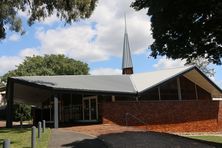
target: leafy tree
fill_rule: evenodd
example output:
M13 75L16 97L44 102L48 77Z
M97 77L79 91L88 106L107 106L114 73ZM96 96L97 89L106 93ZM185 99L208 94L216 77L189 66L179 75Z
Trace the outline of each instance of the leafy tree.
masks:
M5 87L5 86L1 80L0 78L0 88Z
M15 104L14 107L15 121L20 121L21 129L23 125L23 121L28 120L32 119L31 118L31 106L23 104Z
M2 80L6 82L6 81L8 77L17 76L25 76L44 75L82 75L87 74L89 73L89 69L87 64L80 61L75 60L64 56L65 55L56 55L52 54L52 55L39 56L27 57L25 59L18 67L17 65L17 69L10 71L4 75L3 74Z
M24 61L18 67L17 65L17 69L10 71L3 76L2 79L5 83L8 77L17 76L24 76L45 75L84 75L89 73L89 68L87 64L64 56L65 55L55 55L51 54L53 55L36 56L30 57L26 57ZM22 121L30 119L31 109L30 110L31 107L27 105L23 104L16 104L14 109L15 111L15 119L17 120L19 119L22 127Z
M154 41L151 47L152 52L151 55L156 58L159 55L165 55L170 58L176 59L180 58L185 59L189 62L193 59L199 57L204 57L210 62L221 65L222 49L222 24L221 26L222 18L222 0L136 0L132 3L132 7L136 10L140 10L145 8L149 8L147 13L151 18L151 27L153 34Z
M210 68L209 65L210 64L208 60L202 57L196 57L198 58L193 59L195 58L191 59L192 60L188 63L185 64L188 65L195 65L197 67L204 73L209 77L213 77L215 73L215 72L214 68Z
M29 14L28 23L30 26L36 21L41 21L50 16L54 13L56 13L57 17L63 20L67 23L71 23L79 19L89 18L93 11L96 5L97 0L1 0L0 3L0 40L5 38L6 36L6 31L9 26L10 30L18 32L22 34L25 32L22 28L22 22L20 16L18 16L18 11L27 11Z

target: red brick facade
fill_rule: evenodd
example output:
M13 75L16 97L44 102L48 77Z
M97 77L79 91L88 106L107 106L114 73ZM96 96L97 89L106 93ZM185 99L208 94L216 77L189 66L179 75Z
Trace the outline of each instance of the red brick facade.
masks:
M219 104L218 119L218 127L221 132L222 130L222 101L220 101Z
M188 132L193 131L191 132L206 131L222 131L222 102L217 101L205 100L193 100L191 101L157 101L135 102L111 102L101 103L100 107L103 119L103 123L111 122L117 124L122 125L126 125L126 113L129 113L133 115L147 123L147 127L149 130L160 131ZM127 120L129 125L145 127L144 124L139 123L137 120L129 116L128 115Z

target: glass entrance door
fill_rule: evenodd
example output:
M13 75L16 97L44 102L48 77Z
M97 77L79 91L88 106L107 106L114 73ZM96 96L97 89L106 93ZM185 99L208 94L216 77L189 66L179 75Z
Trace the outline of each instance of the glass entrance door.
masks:
M89 97L84 97L83 100L83 120L88 121L97 121L98 119L98 103L97 96L91 96Z

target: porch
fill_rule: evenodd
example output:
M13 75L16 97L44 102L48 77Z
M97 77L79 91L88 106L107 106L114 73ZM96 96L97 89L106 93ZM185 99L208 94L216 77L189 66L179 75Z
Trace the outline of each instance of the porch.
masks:
M58 102L58 119L59 124L63 125L77 123L97 123L100 121L99 114L99 105L98 96L92 95L87 95L71 93L58 93L57 98L53 98L57 100L49 99L42 103L42 107L35 110L35 120L37 121L46 120L46 123L50 124L54 123L55 113L55 108L57 105L55 105L55 101ZM39 112L37 111L41 111L41 115L39 117Z

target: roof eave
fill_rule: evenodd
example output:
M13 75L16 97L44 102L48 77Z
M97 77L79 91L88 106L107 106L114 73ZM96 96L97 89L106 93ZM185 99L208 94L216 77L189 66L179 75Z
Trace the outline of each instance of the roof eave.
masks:
M207 75L203 73L199 68L195 66L194 69L196 69L208 82L212 85L221 93L222 93L222 89L215 83L207 76L205 76Z
M64 88L51 87L49 86L43 85L36 83L30 82L28 81L15 78L9 78L11 82L18 83L23 85L27 85L33 87L47 89L50 91L53 91L54 93L62 91L63 92L67 92L65 91L70 92L83 93L97 94L116 95L120 95L129 96L131 95L136 96L137 94L137 92L129 92L125 91L127 92L114 91L98 90L94 90L80 89Z
M126 92L114 91L98 90L94 90L80 89L64 88L54 88L54 91L58 92L62 91L63 92L67 91L68 92L83 93L95 94L108 95L119 95L128 96L133 96L131 95L136 96L137 96L137 92Z

